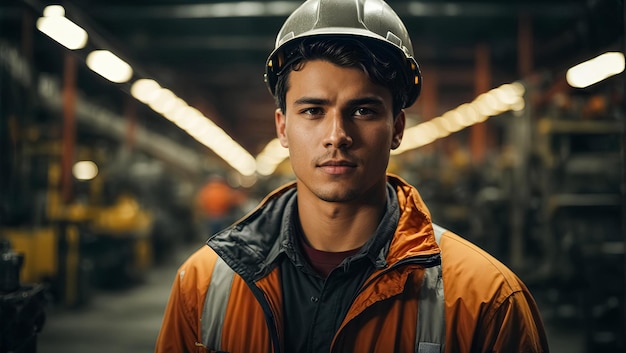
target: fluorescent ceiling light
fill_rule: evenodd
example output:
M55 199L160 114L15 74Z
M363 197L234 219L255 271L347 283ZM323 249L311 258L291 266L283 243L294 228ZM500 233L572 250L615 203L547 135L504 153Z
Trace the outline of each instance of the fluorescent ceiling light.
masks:
M256 161L246 150L237 143L224 131L197 109L189 105L169 89L161 87L157 82L151 79L139 79L132 84L130 90L133 97L145 104L189 134L193 138L210 149L217 155L229 164L243 176L253 176L256 170Z
M404 133L403 140L399 148L390 152L395 155L426 145L436 140L447 136L452 133L486 120L491 116L494 116L510 110L517 111L524 109L524 99L525 89L522 84L515 82L516 83L506 84L500 86L480 95L470 103L465 103L456 108L430 120L406 129Z
M151 79L139 79L132 84L131 89L131 95L143 103L147 104L157 97L162 87L155 81Z
M131 67L124 61L108 50L97 50L88 54L86 62L88 67L105 78L115 83L120 83L127 82L132 77L133 71Z
M289 153L288 149L282 146L279 140L275 138L266 145L262 152L258 155L256 159L257 171L260 175L271 175L282 161L289 157Z
M625 63L624 54L620 52L607 52L597 57L577 65L569 69L566 74L566 79L569 85L576 88L584 88L592 85L614 75L616 75L624 71Z
M177 7L173 15L182 18L195 18L212 17L216 18L225 17L247 17L270 16L287 16L300 5L299 2L291 1L236 1L234 2L226 2L206 4L196 4Z
M170 90L165 88L162 88L156 97L148 103L151 108L158 113L163 115L166 111L170 110L176 106L178 97Z
M65 11L63 7L59 5L53 5L45 8L44 11L44 17L41 17L37 20L36 25L39 30L70 50L74 50L84 48L87 42L88 36L85 30L65 17Z

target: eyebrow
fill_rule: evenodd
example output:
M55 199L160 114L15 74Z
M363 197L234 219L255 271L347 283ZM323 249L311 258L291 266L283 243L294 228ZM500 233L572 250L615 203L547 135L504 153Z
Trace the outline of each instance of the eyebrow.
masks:
M383 105L384 103L382 99L376 96L365 96L367 97L356 98L348 101L347 106L371 105ZM309 97L305 96L296 100L294 103L296 105L309 105L307 104L316 105L329 105L331 100L321 98Z
M298 99L294 102L294 105L327 105L331 102L327 99L308 97L305 96Z

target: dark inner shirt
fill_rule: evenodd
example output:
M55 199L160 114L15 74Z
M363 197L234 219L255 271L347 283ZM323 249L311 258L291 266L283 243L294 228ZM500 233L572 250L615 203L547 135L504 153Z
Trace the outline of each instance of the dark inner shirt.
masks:
M297 206L292 210L290 251L292 255L280 263L280 268L284 301L284 334L285 352L312 353L329 352L331 343L359 289L375 270L385 265L384 258L398 222L399 214L395 192L389 187L386 211L373 237L362 248L340 253L327 253L306 247L297 215Z
M350 256L356 255L359 252L360 248L341 252L329 252L317 250L313 248L304 241L300 241L307 259L315 271L323 277L326 278L334 268L340 265L343 260Z
M332 339L346 314L352 300L361 285L373 270L373 266L365 259L355 261L346 272L343 267L332 266L342 255L326 253L327 257L319 252L312 257L322 261L316 270L313 263L308 263L302 268L294 266L288 261L284 261L281 265L281 274L283 285L285 304L285 352L311 353L329 352ZM304 249L304 242L299 242L302 253L308 253ZM323 276L322 272L329 272L328 276Z

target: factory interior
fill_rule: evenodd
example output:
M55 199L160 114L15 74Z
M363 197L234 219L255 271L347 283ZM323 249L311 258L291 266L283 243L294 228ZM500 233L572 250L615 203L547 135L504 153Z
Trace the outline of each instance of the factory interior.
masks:
M152 352L177 267L211 235L251 211L271 190L294 179L287 152L277 141L274 123L275 103L263 80L265 64L281 24L302 1L145 0L1 0L0 9L0 352ZM625 352L625 158L624 0L456 0L387 1L406 23L423 77L423 88L417 103L406 109L407 123L402 144L392 154L388 169L418 188L435 221L476 244L513 270L527 284L539 306L553 353Z

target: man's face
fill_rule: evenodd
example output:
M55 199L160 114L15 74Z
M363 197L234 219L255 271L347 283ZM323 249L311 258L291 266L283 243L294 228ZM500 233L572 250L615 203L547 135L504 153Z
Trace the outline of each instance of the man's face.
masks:
M390 149L398 147L403 134L405 119L403 111L394 119L392 111L392 96L387 88L374 84L362 70L354 68L343 68L322 60L314 60L305 63L301 70L291 72L289 78L289 88L286 94L286 114L278 110L276 114L277 133L282 145L289 148L291 164L297 179L299 194L304 197L313 196L328 202L366 202L380 199L384 194Z

